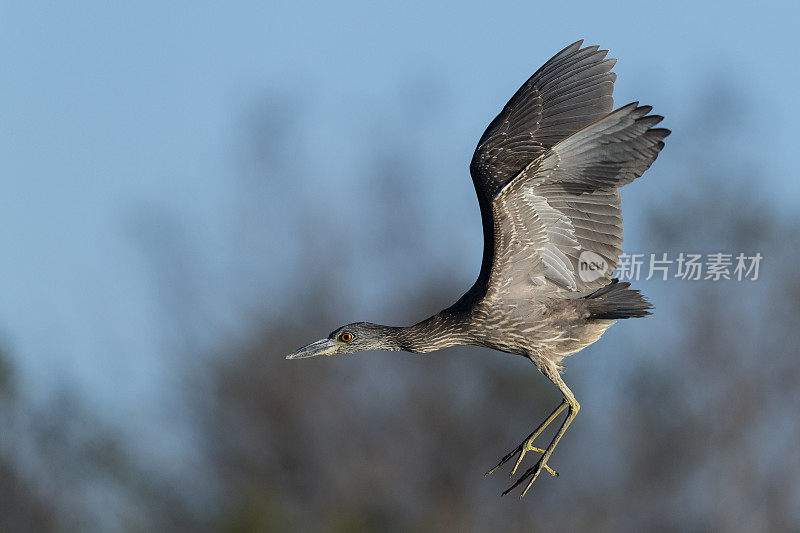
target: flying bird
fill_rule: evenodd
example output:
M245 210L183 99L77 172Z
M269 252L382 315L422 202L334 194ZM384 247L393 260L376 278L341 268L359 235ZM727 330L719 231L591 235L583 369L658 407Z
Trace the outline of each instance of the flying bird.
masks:
M654 127L664 119L636 101L613 111L614 59L606 58L608 51L576 41L556 54L523 84L481 136L469 167L482 217L484 244L482 264L477 281L454 305L410 327L393 327L364 322L349 324L287 356L292 359L375 350L387 350L423 353L457 345L479 345L528 358L561 392L563 399L559 406L525 439L486 474L490 474L514 457L513 477L529 452L539 458L503 494L525 484L520 496L524 496L542 471L558 475L548 464L554 450L581 407L562 377L562 360L596 341L616 320L649 316L652 305L636 290L610 276L618 263L622 242L622 213L618 188L640 177L656 159L670 130ZM566 417L546 449L536 445L539 435L566 409Z

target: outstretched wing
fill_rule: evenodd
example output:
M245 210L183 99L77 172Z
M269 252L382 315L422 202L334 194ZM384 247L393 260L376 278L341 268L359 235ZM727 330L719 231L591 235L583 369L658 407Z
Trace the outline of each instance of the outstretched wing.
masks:
M613 107L613 85L617 75L611 72L616 60L606 59L607 51L595 46L581 48L582 40L567 47L550 59L517 91L497 117L492 121L478 143L470 167L471 174L479 197L491 198L509 180L515 176L532 161L558 142L609 113Z
M641 176L653 162L664 145L663 139L669 134L669 130L654 127L664 117L648 114L652 108L634 103L623 107L558 143L524 169L498 192L492 203L494 230L494 254L486 297L502 299L526 298L535 290L543 288L566 291L582 291L601 287L609 282L611 271L616 268L622 241L622 218L618 188ZM607 264L607 270L599 277L579 275L579 257L586 251L599 255Z

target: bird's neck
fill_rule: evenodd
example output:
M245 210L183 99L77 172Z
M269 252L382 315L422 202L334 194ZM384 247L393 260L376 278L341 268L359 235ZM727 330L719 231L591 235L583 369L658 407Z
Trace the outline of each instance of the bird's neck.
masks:
M391 328L393 340L396 344L396 349L417 353L424 353L456 345L469 344L469 339L463 328L463 323L454 316L446 312L441 312L412 326Z

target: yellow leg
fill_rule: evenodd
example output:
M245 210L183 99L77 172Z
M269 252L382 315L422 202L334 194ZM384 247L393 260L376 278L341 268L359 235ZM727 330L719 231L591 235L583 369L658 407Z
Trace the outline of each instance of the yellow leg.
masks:
M540 425L537 429L526 438L523 442L510 452L494 467L485 474L490 475L516 455L520 454L510 474L512 477L518 468L526 452L531 451L544 454L547 451L533 446L533 442L548 426L568 405L566 398ZM558 473L545 464L544 467L551 475L558 476Z
M569 408L567 416L553 439L537 463L526 471L516 482L502 494L505 495L524 482L529 479L525 488L519 497L522 499L531 487L543 468L546 468L546 464L558 443L579 411L580 406L569 389L560 378L554 379L553 380L564 395L564 402Z

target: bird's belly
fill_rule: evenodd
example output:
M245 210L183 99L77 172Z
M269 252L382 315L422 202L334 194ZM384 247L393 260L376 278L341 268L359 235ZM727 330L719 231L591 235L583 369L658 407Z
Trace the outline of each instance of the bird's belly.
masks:
M612 320L588 320L577 316L568 320L547 320L547 317L542 317L538 320L527 320L514 323L510 320L502 324L487 324L481 328L482 333L477 344L508 353L523 355L547 354L547 358L556 362L579 351L598 340L609 326L616 322Z
M546 333L548 334L535 340L535 349L537 353L547 354L548 358L557 362L565 357L573 354L596 342L609 327L616 322L612 320L580 320L580 322L564 325L559 328L554 328Z

